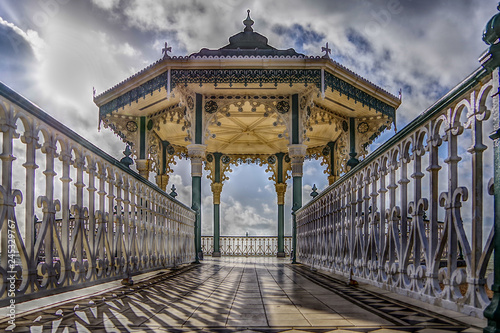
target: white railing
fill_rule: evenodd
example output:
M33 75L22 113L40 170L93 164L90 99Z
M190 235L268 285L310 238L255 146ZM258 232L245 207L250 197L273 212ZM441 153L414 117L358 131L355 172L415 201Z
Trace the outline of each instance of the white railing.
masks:
M220 252L222 256L276 256L278 252L278 238L274 236L220 236ZM202 236L202 250L204 254L209 255L213 253L213 236ZM284 248L285 256L289 256L291 249L291 237L287 235L284 239Z
M491 75L480 68L463 82L350 171L296 213L297 233L297 261L333 272L343 276L481 318L482 310L491 302L486 284L493 245L493 206L492 187L493 167L493 142L487 137L493 127L493 120L489 120L494 103L492 96L496 91Z
M195 259L194 238L195 213L81 137L5 86L0 83L0 111L1 151L0 220L0 272L3 282L0 287L0 303L8 301L12 296L11 276L15 275L15 297L20 300L33 298L89 284L127 277L132 274L191 262Z

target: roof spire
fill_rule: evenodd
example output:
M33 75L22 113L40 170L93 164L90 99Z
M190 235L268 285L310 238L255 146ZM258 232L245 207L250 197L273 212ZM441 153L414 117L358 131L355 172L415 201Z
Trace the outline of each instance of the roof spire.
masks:
M250 17L250 11L248 8L247 13L247 17L243 22L243 23L245 26L244 32L253 32L253 30L252 26L254 23L254 22Z

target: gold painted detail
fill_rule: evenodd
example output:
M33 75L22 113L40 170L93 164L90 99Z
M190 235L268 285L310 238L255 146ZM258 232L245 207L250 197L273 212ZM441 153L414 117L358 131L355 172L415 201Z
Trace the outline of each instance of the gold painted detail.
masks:
M159 188L161 188L165 192L168 184L169 179L169 175L168 174L164 174L162 175L157 175L156 178L156 182Z
M215 183L212 183L211 185L211 189L213 193L213 204L220 204L220 198L222 190L223 184L219 182Z
M278 183L278 164L276 160L276 156L274 155L270 155L268 159L267 167L265 171L265 172L269 172L272 174L271 175L268 179L272 181L276 184ZM291 169L291 165L290 163L291 161L287 153L283 158L282 170L283 178L283 182L285 182L290 179L291 179L291 175L290 173ZM273 163L269 162L274 158L275 162Z
M285 203L285 196L287 185L286 183L277 183L279 184L275 184L275 186L277 194L277 204L280 205L284 205Z
M148 180L150 168L150 160L144 159L138 159L135 161L137 169L138 170L140 175Z

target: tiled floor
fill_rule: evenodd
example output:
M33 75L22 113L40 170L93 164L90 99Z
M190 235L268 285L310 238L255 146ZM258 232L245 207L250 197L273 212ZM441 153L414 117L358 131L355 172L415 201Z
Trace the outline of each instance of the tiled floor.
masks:
M361 288L351 287L324 274L312 273L306 267L289 265L289 260L270 258L234 258L216 259L208 258L200 265L183 268L182 275L177 271L167 272L136 284L132 287L122 287L75 301L19 317L15 331L47 332L132 332L199 331L228 332L232 331L259 332L289 332L293 328L297 332L417 332L421 333L444 332L482 332L479 329L444 316L375 294ZM7 324L0 324L1 331Z

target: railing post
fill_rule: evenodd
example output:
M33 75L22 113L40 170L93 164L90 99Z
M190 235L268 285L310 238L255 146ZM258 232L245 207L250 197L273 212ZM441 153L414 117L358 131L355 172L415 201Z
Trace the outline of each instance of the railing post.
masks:
M491 303L484 311L484 315L488 320L488 326L484 328L484 332L500 332L500 135L499 112L499 68L496 68L493 73L494 90L496 95L493 101L493 107L494 131L490 137L493 141L494 157L494 254L493 252L494 260L494 281L492 286L493 296Z
M484 312L484 316L488 321L488 325L484 328L483 332L488 333L500 333L500 116L499 112L500 106L499 96L500 92L500 77L499 73L500 57L500 42L498 42L500 35L500 13L496 13L487 24L483 34L483 41L490 45L489 51L480 59L482 66L491 71L492 71L493 89L493 99L492 112L493 126L494 130L490 137L493 141L494 167L494 186L494 227L494 241L493 239L494 249L493 257L494 263L494 279L492 287L493 295L491 302ZM500 3L497 9L500 10Z

